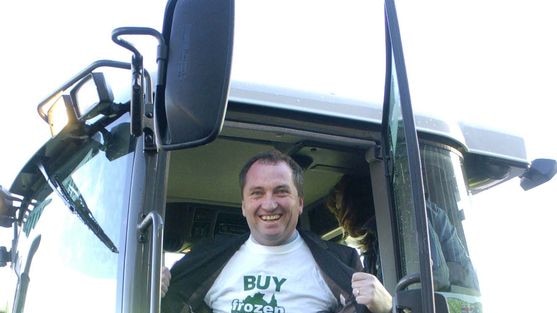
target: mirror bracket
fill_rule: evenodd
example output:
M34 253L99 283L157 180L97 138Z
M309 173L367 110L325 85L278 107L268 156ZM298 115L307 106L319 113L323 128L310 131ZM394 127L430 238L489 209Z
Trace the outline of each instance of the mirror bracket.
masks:
M145 27L121 27L113 30L112 35L112 40L117 44L132 52L131 65L132 78L131 89L131 101L130 110L131 118L130 131L133 136L138 137L142 135L144 125L143 120L145 102L144 95L150 96L150 79L148 82L149 86L145 86L145 72L143 64L143 57L137 48L127 41L119 37L126 35L146 35L154 37L158 40L157 63L166 62L166 57L167 51L165 42L161 33L154 29Z

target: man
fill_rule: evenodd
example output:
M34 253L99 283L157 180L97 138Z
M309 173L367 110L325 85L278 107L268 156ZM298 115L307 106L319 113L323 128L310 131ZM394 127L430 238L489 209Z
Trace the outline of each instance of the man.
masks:
M391 296L375 276L361 272L362 266L356 250L339 244L323 241L314 235L295 229L303 209L303 175L301 167L288 156L277 151L259 153L247 161L240 173L240 184L242 195L242 212L250 228L250 233L243 237L222 239L194 249L172 267L172 279L162 303L163 312L228 312L232 313L251 312L281 312L285 313L316 312L390 312L392 305ZM163 282L163 293L166 288Z

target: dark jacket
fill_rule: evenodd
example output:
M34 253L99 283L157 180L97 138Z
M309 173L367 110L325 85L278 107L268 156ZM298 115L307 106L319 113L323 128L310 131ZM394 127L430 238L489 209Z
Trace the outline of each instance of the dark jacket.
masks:
M172 277L168 292L162 300L162 313L187 313L191 312L200 313L211 312L210 308L204 303L204 298L225 265L232 256L249 237L249 233L242 236L225 238L198 245L187 254L172 267L171 272ZM363 269L357 251L353 248L322 240L312 233L300 231L300 234L310 250L323 275L325 281L338 301L340 308L334 312L349 313L353 312L362 313L369 312L365 306L356 303L352 294L351 279L353 273ZM341 294L346 305L340 305Z

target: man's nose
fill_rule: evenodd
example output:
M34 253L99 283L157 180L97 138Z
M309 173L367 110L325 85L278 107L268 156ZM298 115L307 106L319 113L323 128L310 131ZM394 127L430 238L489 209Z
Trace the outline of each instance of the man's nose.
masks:
M270 211L276 209L278 205L276 201L272 195L266 195L262 200L261 207L262 209Z

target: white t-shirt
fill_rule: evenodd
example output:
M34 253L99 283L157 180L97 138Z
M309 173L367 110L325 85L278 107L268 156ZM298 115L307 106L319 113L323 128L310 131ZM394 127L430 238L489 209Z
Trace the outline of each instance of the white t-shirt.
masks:
M329 288L326 284L314 259L309 249L298 233L296 239L289 243L281 246L264 246L257 243L250 237L230 259L208 292L204 300L208 306L212 308L214 313L245 313L250 312L273 313L328 312L337 306L337 301Z

